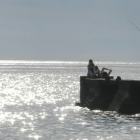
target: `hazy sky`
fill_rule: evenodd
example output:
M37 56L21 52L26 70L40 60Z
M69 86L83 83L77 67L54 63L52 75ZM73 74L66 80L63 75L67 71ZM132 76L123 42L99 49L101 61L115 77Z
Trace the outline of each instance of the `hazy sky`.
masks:
M140 28L140 0L0 0L0 60L56 60L85 61L91 58L95 61L140 61L140 30L137 29ZM137 26L138 28L134 27Z

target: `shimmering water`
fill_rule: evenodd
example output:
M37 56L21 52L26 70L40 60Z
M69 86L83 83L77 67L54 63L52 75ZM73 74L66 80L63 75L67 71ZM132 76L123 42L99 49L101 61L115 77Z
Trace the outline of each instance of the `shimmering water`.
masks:
M0 140L94 140L125 140L123 139L132 140L140 140L140 133L139 135L140 128L140 114L132 115L133 116L120 115L114 112L90 111L86 108L75 107L75 102L79 102L79 77L82 75L86 75L87 71L87 62L71 62L27 61L0 61ZM140 62L96 62L99 68L106 67L113 69L112 75L115 77L120 76L124 79L135 79L140 80Z

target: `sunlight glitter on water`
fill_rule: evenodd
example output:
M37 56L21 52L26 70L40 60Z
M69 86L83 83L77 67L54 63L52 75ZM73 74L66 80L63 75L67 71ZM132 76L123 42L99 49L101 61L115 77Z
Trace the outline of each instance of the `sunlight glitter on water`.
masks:
M0 139L6 140L11 139L17 140L20 139L32 140L30 139L39 140L44 140L48 139L55 140L60 139L64 140L71 139L75 140L77 139L82 140L86 139L88 140L93 139L97 140L102 139L110 139L115 140L119 139L121 140L126 139L131 140L135 135L135 139L138 140L140 127L139 126L139 121L140 115L138 114L131 116L120 115L115 112L103 112L99 110L91 111L86 108L76 107L75 102L79 101L79 79L80 75L86 75L87 66L87 62L49 62L31 61L33 62L23 61L0 61L0 73L1 71L0 80L0 124L1 128ZM109 63L97 62L101 68L106 65L113 69L113 75L116 76L121 73L123 78L134 78L140 79L140 75L139 73L140 67L139 63L123 63L113 62ZM123 70L125 66L125 71Z

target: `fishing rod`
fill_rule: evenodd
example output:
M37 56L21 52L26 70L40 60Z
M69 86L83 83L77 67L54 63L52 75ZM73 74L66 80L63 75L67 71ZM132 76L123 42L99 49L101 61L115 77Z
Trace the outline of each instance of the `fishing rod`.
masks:
M140 27L139 29L134 23L127 19L132 25L140 31Z

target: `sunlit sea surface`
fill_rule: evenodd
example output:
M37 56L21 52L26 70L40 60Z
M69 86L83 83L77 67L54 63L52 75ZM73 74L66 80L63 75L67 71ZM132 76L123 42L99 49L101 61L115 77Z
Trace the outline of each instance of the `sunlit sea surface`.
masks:
M116 112L103 112L99 110L93 111L88 110L87 108L83 108L75 106L75 102L79 102L79 92L80 88L79 77L87 75L87 62L79 62L45 61L0 61L0 140L125 140L140 140L140 114L136 114L131 116L117 114ZM140 80L140 62L95 62L100 68L105 67L111 68L114 71L110 74L115 78L120 75L122 79L131 79Z

